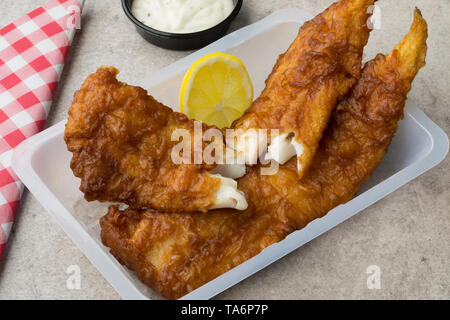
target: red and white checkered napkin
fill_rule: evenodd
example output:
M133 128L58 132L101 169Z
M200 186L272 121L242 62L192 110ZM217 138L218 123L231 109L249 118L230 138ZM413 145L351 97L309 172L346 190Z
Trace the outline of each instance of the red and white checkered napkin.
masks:
M24 140L43 129L72 39L80 21L81 10L85 0L55 0L31 12L0 30L0 260L11 228L23 189L23 185L11 169L11 158L14 148Z

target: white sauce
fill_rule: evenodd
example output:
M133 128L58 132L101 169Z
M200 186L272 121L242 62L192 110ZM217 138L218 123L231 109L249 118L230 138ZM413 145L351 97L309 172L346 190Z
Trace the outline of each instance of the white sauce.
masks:
M200 31L208 29L218 24L227 18L234 8L233 0L134 0L131 9L133 15L140 21L146 25L157 30L175 33L188 33Z

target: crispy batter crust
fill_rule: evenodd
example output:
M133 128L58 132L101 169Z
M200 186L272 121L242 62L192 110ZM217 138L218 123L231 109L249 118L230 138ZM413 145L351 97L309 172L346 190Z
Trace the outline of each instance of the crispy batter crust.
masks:
M373 4L374 0L343 0L334 4L310 21L306 22L301 28L297 37L286 52L280 56L270 76L266 81L266 86L259 98L252 105L242 118L238 119L232 126L236 129L278 129L280 134L295 134L295 139L297 143L303 146L303 154L297 158L301 165L298 169L299 178L307 172L332 112L337 103L349 90L360 76L362 55L363 49L368 40L369 32L366 23L369 17L367 8Z
M69 112L69 117L65 131L65 138L68 148L73 154L71 166L75 176L81 178L80 190L85 194L86 201L96 200L126 203L134 208L148 207L170 212L206 210L214 204L214 196L220 185L220 180L209 175L214 165L176 165L171 158L172 148L180 142L171 140L172 132L176 129L187 129L191 135L193 152L194 123L181 113L174 112L148 95L144 89L119 82L116 78L118 70L111 67L102 67L86 79L80 90L75 93L74 100ZM213 127L203 125L203 131Z
M350 94L335 112L321 142L311 168L301 181L297 178L295 160L283 166L277 174L272 176L261 176L258 167L253 167L249 174L239 180L239 185L249 200L249 208L242 213L231 210L214 211L207 215L194 213L186 214L166 214L148 210L137 211L133 210L121 211L115 206L110 207L108 214L101 219L102 242L111 249L111 253L130 268L134 269L141 280L166 298L179 298L259 253L268 246L283 239L290 233L303 227L312 220L325 215L328 211L352 198L363 182L367 180L384 155L397 129L397 122L402 116L406 97L414 77L425 61L427 30L426 23L416 10L414 23L409 34L388 56L379 55L365 66L361 78Z

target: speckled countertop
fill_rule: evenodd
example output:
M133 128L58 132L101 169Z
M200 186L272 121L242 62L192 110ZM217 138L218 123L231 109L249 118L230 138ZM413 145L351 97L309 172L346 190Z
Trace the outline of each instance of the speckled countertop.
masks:
M442 299L450 299L450 159L448 156L441 164L332 230L307 244L272 265L221 294L216 298L227 299L339 299L343 298ZM120 297L64 232L50 215L30 193L25 191L0 269L0 299L119 299ZM83 28L77 35L67 61L47 125L50 126L65 118L74 92L88 74L94 72L99 65L114 65L121 70L121 80L132 83L188 54L184 52L169 51L152 46L140 38L123 13L119 0L86 0ZM429 23L429 32L427 65L418 75L409 96L426 114L449 134L450 130L450 45L448 16L450 5L449 0L380 0L382 29L373 32L365 54L368 59L378 52L388 52L408 30L414 7L418 6ZM241 13L231 27L234 30L254 22L281 8L298 7L315 15L331 4L332 0L245 0ZM0 4L0 27L9 23L48 0L2 0ZM67 267L78 264L81 271L81 290L69 290L66 285ZM381 289L371 290L366 287L368 265L377 265L381 271Z

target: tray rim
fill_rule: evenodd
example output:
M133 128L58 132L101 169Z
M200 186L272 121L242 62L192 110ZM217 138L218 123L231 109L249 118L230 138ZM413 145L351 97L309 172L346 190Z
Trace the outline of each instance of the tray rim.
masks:
M209 282L186 295L180 299L208 299L236 284L341 223L399 188L408 182L439 164L447 155L449 148L449 141L446 133L409 100L405 112L410 117L429 134L432 144L428 153L413 163L344 204L333 209L324 217L313 221L304 228L291 234L281 241L270 246L254 257ZM150 299L138 289L124 269L108 251L105 247L92 237L83 226L63 205L43 182L32 166L32 158L36 151L49 140L63 134L66 119L56 124L26 140L14 149L12 160L12 168L28 189L52 215L67 234L121 296L125 299ZM299 22L300 18L308 19L312 16L300 9L282 9L253 24L233 32L220 40L160 70L143 80L150 87L160 83L170 78L179 72L180 67L188 65L204 54L215 51L221 42L238 43L273 27L279 23L294 22ZM40 201L43 196L52 199L46 203ZM247 32L244 39L239 36L243 32ZM157 82L150 79L159 78ZM330 225L327 220L333 221ZM260 29L262 23L264 27Z

